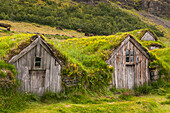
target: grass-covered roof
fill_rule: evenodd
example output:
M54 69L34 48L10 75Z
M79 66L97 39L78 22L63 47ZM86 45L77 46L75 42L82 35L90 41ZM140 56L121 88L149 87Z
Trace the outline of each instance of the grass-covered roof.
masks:
M157 44L157 43L164 46L159 40L155 41L142 41L138 38L141 30L134 30L136 31L128 32L124 32L126 33L121 32L114 35L106 36L98 36L83 38L61 39L53 38L47 39L49 38L44 38L53 50L54 54L59 57L65 62L65 66L63 68L62 72L62 76L64 76L68 77L73 80L76 78L80 78L79 79L78 87L85 88L85 86L91 88L91 89L100 90L107 85L108 85L111 80L111 76L113 71L113 67L108 66L105 61L107 60L113 51L113 49L117 48L124 39L130 34L146 49L148 50L148 47L152 44ZM9 60L11 52L16 54L22 50L20 49L22 49L29 44L30 44L30 40L33 35L34 34L15 34L11 36L8 36L0 37L0 59L4 58ZM153 54L157 56L153 58L158 59L165 70L169 70L169 65L170 67L168 56L164 54L159 54L161 53L157 51L168 51L169 54L169 48L163 48L161 49L160 49L149 51L152 55ZM24 47L23 47L20 45L24 45Z

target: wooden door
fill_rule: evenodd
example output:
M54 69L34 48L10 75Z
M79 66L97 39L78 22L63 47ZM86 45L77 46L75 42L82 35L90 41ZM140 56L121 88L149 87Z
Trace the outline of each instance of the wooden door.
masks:
M30 73L30 78L31 92L39 95L43 94L44 90L45 82L45 70L31 70Z
M128 90L129 89L133 89L134 88L135 80L135 65L126 65L126 77L127 83L126 81L127 85Z

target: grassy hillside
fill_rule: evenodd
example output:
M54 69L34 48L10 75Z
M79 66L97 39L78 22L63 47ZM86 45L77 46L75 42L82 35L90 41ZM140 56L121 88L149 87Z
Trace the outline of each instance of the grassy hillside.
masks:
M42 25L34 23L22 22L16 22L5 20L0 20L0 23L4 23L9 24L12 26L11 29L11 31L14 31L15 33L20 32L27 33L25 32L36 33L34 34L39 33L44 34L55 35L59 35L63 36L62 35L70 37L84 37L84 33L81 33L74 30L65 29L61 30L56 29L56 27L51 27L47 25ZM0 35L0 36L7 35L7 33L5 33L1 32Z
M157 34L162 35L162 33L160 32L153 26L148 25L139 20L140 19L133 16L117 8L116 8L109 4L100 3L100 4L94 6L90 5L82 4L76 4L72 2L57 2L49 0L38 0L38 2L35 0L25 0L27 1L19 0L13 0L9 1L5 0L0 0L1 4L0 5L0 19L1 19L30 22L36 23L53 26L61 26L68 29L76 29L74 30L80 29L84 32L93 33L93 34L102 35L106 35L113 34L117 32L126 31L131 31L137 29L146 28L150 28L154 30Z

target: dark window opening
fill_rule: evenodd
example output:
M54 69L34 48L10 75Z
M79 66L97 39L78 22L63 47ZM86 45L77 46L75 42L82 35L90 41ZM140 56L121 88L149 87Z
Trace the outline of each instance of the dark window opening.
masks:
M129 57L126 57L126 62L129 62Z
M129 62L129 50L126 50L126 62Z
M134 53L132 49L130 52L131 60L131 62L134 62Z
M36 57L35 60L35 68L41 68L41 58L40 57Z

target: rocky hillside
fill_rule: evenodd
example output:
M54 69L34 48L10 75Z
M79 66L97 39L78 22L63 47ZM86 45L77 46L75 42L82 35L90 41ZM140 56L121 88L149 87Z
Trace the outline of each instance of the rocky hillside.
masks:
M112 0L115 2L120 2L120 3L123 7L130 8L134 8L138 10L144 10L148 12L149 13L154 14L152 15L163 17L170 18L170 0Z
M121 7L129 9L144 10L147 12L156 16L167 18L170 18L170 0L74 0L72 1L80 2L84 3L93 4L97 3L99 1L106 2L111 1L116 3L120 5Z

